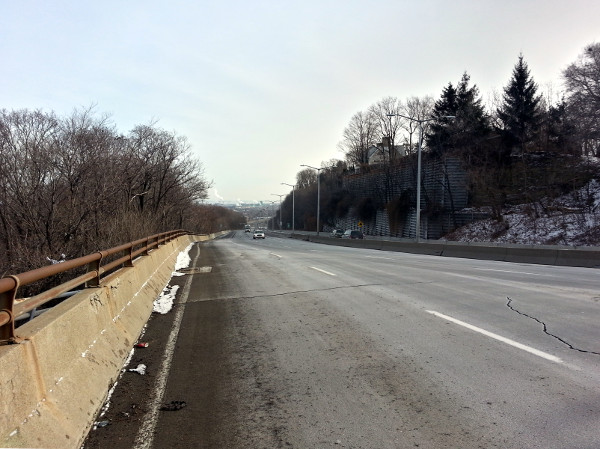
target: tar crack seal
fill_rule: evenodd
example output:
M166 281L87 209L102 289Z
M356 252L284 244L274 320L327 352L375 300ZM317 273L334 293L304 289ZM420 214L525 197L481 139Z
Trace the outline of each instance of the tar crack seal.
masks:
M506 304L508 308L520 315L524 316L533 320L539 323L543 326L543 332L548 335L556 339L567 346L571 349L579 352L591 354L600 355L600 353L592 351L582 349L575 347L571 344L562 338L549 332L546 323L536 318L518 310L512 306L511 307L512 299L509 297L507 297L508 302Z

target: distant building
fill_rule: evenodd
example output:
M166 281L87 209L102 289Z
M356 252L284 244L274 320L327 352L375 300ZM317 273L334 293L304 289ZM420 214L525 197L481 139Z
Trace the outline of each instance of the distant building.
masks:
M379 165L390 161L390 148L381 144L373 145L368 149L368 165ZM407 145L395 145L391 154L391 160L395 160L402 157L406 156L407 152Z

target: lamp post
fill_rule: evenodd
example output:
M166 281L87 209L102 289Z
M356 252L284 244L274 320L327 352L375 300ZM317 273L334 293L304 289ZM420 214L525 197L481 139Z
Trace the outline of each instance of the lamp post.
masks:
M292 207L292 232L296 231L295 230L295 185L293 185L285 183L281 183L281 185L285 185L293 187L292 188L292 196L293 200Z
M419 137L417 161L417 177L416 196L417 194L416 203L416 229L415 242L419 244L420 238L420 225L421 203L421 154L422 150L423 128L423 123L435 120L437 118L431 118L419 119L403 115L398 113L387 114L388 117L398 116L418 123L419 127ZM440 118L455 118L455 116L443 116Z
M319 168L307 165L302 164L301 166L313 169L317 171L317 184L318 188L317 207L317 236L319 235L320 229L320 171L324 168Z
M272 194L270 195L279 196L280 200L279 201L280 208L279 206L280 217L279 224L280 230L282 230L282 216L281 199L282 197L286 195L284 194Z
M275 201L269 201L271 204L271 212L274 216L274 208L275 210L274 204L277 202ZM275 225L274 218L273 216L272 224L272 228L273 232L275 229ZM268 230L268 225L269 221L267 218L267 228Z

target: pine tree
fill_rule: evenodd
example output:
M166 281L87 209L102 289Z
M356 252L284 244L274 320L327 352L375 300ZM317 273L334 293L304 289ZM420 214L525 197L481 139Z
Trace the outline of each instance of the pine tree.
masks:
M469 86L470 76L465 72L455 89L450 82L444 89L440 99L436 102L432 116L433 118L427 138L428 145L434 155L439 156L446 153L451 153L463 156L466 159L470 159L484 139L488 137L490 129L489 119L482 104L477 85Z
M453 151L454 147L454 143L452 138L452 134L448 125L450 120L449 116L455 116L457 108L457 92L452 83L449 83L443 90L440 99L435 102L432 114L433 119L430 124L426 137L427 145L432 155L437 156Z
M563 98L558 104L550 106L546 114L545 145L547 151L559 154L568 155L578 155L581 151L578 141L576 137L577 133L576 125L574 121L567 113L567 104Z
M540 131L541 124L540 97L536 95L537 91L537 86L530 75L528 66L520 54L518 62L513 69L512 78L504 89L502 106L496 110L501 125L499 130L503 138L507 150L513 154L523 155L531 143L535 141Z

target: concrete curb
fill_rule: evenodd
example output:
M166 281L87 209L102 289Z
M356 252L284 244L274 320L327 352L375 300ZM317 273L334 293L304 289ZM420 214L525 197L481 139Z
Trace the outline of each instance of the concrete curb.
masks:
M168 243L135 261L133 268L124 268L105 278L99 288L90 288L77 294L18 329L18 336L25 339L24 343L0 347L0 371L4 379L0 391L0 443L1 447L56 448L80 448L121 369L152 311L154 301L170 280L178 254L193 242L209 240L217 235L205 236L184 236Z

